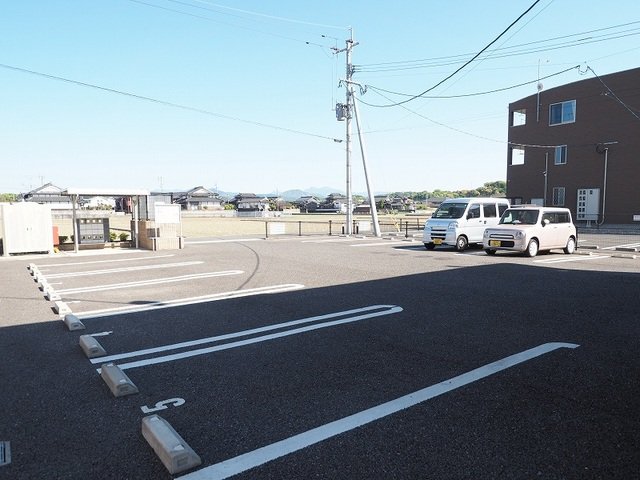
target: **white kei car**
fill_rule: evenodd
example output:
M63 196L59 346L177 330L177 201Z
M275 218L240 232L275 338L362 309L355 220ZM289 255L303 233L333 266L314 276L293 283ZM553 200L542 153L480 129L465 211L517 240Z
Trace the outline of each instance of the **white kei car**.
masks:
M504 212L497 226L485 229L483 239L483 249L489 255L495 254L497 250L506 250L523 252L530 257L536 256L539 251L547 251L553 249L563 249L566 254L574 253L577 243L577 235L575 226L569 209L557 207L544 207L528 205L524 206L512 206Z

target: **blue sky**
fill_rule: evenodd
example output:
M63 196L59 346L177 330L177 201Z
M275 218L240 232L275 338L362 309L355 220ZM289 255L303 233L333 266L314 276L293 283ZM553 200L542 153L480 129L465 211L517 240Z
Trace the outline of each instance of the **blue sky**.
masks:
M438 84L501 34L509 25L534 4L535 0L383 1L320 1L98 0L2 2L0 9L0 165L0 192L25 192L49 181L60 187L186 189L201 185L222 190L261 193L326 186L345 191L345 145L332 140L345 138L345 123L336 121L334 104L344 100L345 57L331 48L343 49L351 26L357 46L353 48L354 80L368 86L359 105L371 180L375 191L463 189L506 178L508 103L535 93L538 75L545 89L593 76L584 67L588 64L599 76L640 66L640 8L635 0L542 0L475 61L428 94L439 98L418 98L399 106L376 108L410 98L390 93L418 94ZM366 190L354 121L353 191ZM580 64L582 68L556 74Z

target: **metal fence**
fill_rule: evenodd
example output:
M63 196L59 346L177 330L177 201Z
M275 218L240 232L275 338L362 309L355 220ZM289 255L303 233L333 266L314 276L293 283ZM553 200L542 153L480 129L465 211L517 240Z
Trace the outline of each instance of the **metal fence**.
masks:
M312 221L280 221L276 219L264 220L264 229L265 237L270 237L280 235L296 235L300 236L323 235L329 236L338 235L343 235L347 232L346 221L342 220ZM388 220L379 222L380 232L384 235L388 235L392 234L409 238L421 233L423 229L426 218L420 218L417 217L408 219ZM373 235L373 226L371 220L353 220L351 233L358 235Z
M578 225L578 248L607 251L640 252L640 225L614 225L586 226ZM266 238L281 235L314 236L337 236L346 234L346 220L304 221L264 219L264 233ZM428 217L412 217L391 220L387 219L379 222L381 235L394 235L399 237L421 239L421 234ZM352 234L367 236L373 235L373 228L371 220L353 220L352 229Z

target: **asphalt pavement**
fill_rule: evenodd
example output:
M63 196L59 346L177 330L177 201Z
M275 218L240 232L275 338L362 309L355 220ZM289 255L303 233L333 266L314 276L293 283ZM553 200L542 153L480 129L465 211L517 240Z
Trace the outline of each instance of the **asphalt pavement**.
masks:
M178 251L136 251L15 257L0 260L0 376L1 380L0 440L10 444L10 463L0 466L0 479L160 479L165 478L320 479L630 479L640 470L640 428L638 260L602 255L564 255L557 252L532 258L506 254L489 257L479 250L457 253L449 249L424 250L419 242L352 237L279 237L197 241ZM201 459L201 465L171 475L142 434L142 418L156 414L164 418ZM27 266L32 263L86 329L70 331L34 281ZM104 363L116 364L140 392L116 398L98 371ZM79 345L80 335L91 335L106 350L103 356L88 359Z

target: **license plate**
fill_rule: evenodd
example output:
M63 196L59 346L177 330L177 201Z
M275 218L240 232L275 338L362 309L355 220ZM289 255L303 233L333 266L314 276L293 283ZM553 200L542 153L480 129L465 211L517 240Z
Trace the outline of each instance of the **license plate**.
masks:
M433 242L435 245L439 245L442 244L442 239L434 239Z
M501 245L501 241L497 240L490 240L489 243L490 246L496 247L500 247Z

